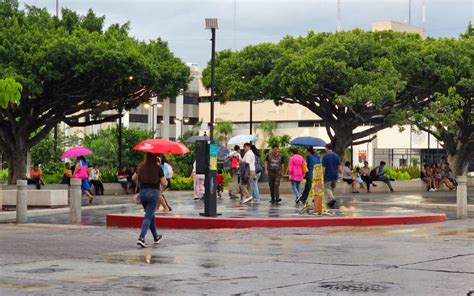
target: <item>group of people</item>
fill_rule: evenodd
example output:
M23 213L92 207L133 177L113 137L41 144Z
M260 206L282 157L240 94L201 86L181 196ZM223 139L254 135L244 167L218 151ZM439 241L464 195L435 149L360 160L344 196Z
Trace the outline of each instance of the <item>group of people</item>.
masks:
M448 162L443 162L443 160L440 164L434 163L430 166L426 164L421 168L420 173L420 177L422 181L426 183L428 191L438 191L443 183L451 190L455 190L457 186L457 182L454 177L451 169Z
M386 184L392 193L394 190L391 181L393 180L386 176L385 175L385 170L386 162L382 161L381 160L380 164L371 170L367 161L364 161L364 164L362 168L357 167L354 174L350 161L346 161L344 165L343 171L343 175L342 180L348 184L352 186L352 193L359 193L359 189L365 187L368 193L370 193L370 186L376 187L378 185L373 182L376 181L380 181Z

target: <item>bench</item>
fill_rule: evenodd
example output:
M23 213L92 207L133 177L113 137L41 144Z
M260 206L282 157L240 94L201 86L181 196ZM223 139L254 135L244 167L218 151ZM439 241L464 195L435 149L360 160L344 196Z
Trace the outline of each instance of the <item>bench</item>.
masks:
M32 189L28 188L28 201L26 205L36 207L59 207L68 206L68 189L40 189L42 190ZM5 189L2 193L3 206L16 206L17 194L17 189Z

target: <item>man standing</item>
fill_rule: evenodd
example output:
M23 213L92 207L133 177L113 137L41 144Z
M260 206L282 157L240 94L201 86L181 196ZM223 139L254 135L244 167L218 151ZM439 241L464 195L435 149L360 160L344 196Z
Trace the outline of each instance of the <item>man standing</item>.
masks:
M311 188L312 184L313 174L314 165L319 164L321 163L319 155L314 151L313 147L308 147L307 151L308 153L306 160L306 162L308 167L308 171L305 176L305 185L303 193L299 199L297 199L296 203L302 202L304 204L306 201L309 195Z
M333 152L333 147L330 143L325 146L326 153L323 155L322 161L324 176L324 191L325 195L326 203L329 208L334 208L336 201L334 196L333 191L339 178L339 174L343 175L342 174L342 170L340 160L338 155Z
M248 164L250 172L249 179L250 180L245 180L242 175L241 177L240 186L241 194L242 192L243 203L246 203L252 201L253 197L251 196L254 180L256 175L255 160L255 156L252 150L251 149L251 144L249 143L245 143L244 146L244 156L242 160L242 162Z
M280 154L278 145L272 145L272 151L266 156L265 163L266 170L269 178L269 183L271 198L271 203L274 204L281 202L281 200L279 197L279 192L280 180L283 173L283 169L284 159L282 155Z

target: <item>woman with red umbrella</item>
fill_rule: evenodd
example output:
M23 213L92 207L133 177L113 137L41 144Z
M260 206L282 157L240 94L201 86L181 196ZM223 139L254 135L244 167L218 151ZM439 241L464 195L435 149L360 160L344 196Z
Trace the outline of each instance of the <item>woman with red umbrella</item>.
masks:
M157 233L155 221L155 210L160 199L161 193L161 188L166 187L167 182L161 167L157 162L157 154L147 153L145 159L138 167L137 171L133 177L134 181L140 183L140 191L139 195L140 201L145 211L144 221L143 222L140 235L137 242L137 245L144 248L147 247L144 239L149 228L154 238L154 244L158 244L163 237Z

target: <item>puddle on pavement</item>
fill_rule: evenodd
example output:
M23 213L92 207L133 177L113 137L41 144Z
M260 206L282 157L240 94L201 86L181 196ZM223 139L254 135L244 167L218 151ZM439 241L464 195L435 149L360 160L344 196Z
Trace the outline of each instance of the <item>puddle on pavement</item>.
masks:
M11 289L21 290L23 291L32 292L44 290L55 289L62 288L62 286L55 285L37 284L27 284L12 282L0 282L0 288Z
M104 255L99 257L99 260L107 263L118 264L144 264L142 263L151 264L176 264L181 262L177 258L173 257L162 256L158 255L145 254L143 255Z
M465 234L474 233L474 228L469 228L467 229L462 229L447 231L435 233L426 234L418 235L416 236L420 237L433 237L452 236ZM473 238L474 236L466 236L469 238Z

